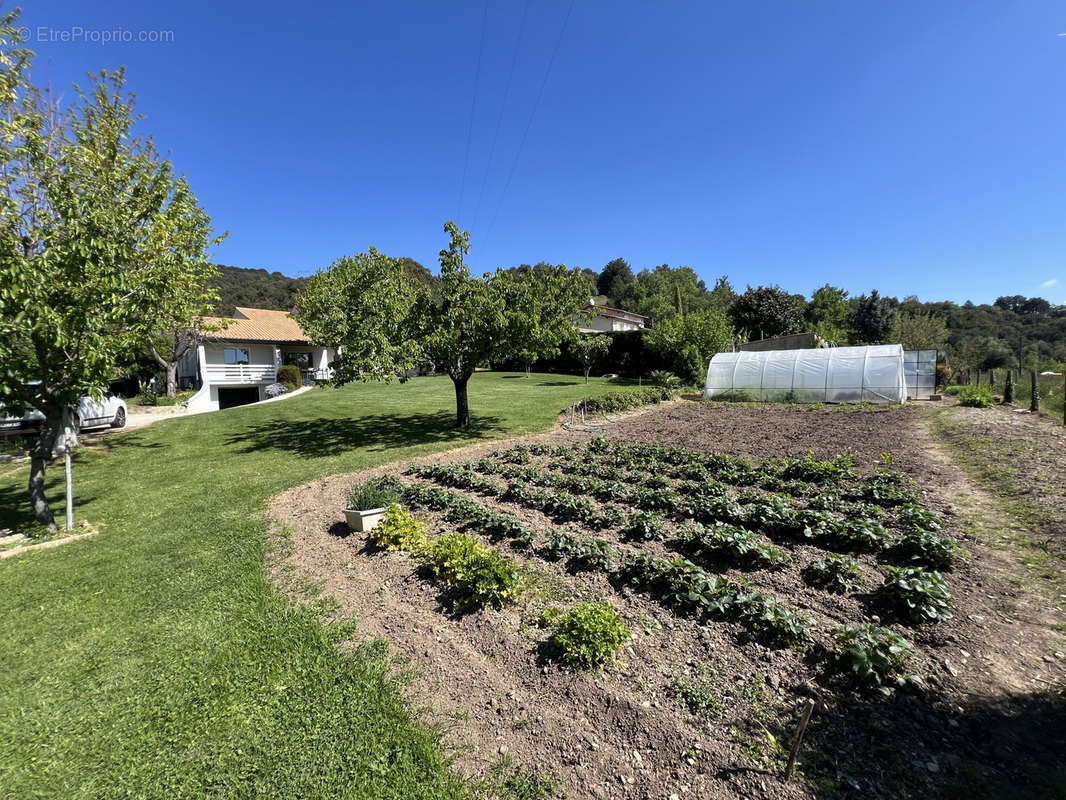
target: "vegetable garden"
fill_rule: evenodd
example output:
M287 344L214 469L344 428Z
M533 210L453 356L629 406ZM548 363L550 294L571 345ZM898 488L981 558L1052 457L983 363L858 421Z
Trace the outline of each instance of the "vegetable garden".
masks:
M967 719L974 695L1003 684L982 669L992 642L1004 642L1003 664L1009 664L1017 632L1006 626L1014 614L999 599L1010 592L992 574L953 504L955 485L921 450L915 411L761 408L671 405L614 425L609 439L565 432L465 450L333 480L289 500L278 518L299 528L297 563L322 576L366 636L380 636L417 664L416 702L466 715L441 718L461 770L482 772L513 756L542 785L556 785L560 797L664 796L811 797L845 785L881 798L936 793L959 774L950 759L983 740ZM331 513L348 489L392 506L383 525L366 535L346 532ZM782 783L790 742L809 699L817 704L792 782ZM1020 657L1034 669L1031 646Z

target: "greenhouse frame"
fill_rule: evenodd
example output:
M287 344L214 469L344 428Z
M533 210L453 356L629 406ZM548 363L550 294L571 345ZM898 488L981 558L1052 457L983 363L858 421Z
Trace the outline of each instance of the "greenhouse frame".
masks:
M718 399L804 403L829 402L905 403L908 396L902 344L849 347L718 353L710 360L703 399Z

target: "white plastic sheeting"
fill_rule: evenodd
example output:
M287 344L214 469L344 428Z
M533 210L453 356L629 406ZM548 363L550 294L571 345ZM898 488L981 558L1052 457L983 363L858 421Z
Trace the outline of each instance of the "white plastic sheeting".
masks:
M740 400L812 403L829 402L904 403L907 398L903 347L897 344L851 347L722 353L713 356L708 369L704 399L725 395Z

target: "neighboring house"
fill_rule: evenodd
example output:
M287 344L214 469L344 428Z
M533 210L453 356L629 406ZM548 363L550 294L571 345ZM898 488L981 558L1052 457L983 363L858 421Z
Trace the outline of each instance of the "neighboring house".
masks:
M206 318L205 324L222 329L205 332L198 347L188 352L179 365L178 378L182 385L199 386L199 391L188 400L189 409L214 410L266 400L265 388L277 381L277 369L283 365L296 365L302 372L304 385L333 377L329 364L336 356L336 348L313 346L295 319L284 311L237 307L233 318Z
M580 332L587 333L612 332L637 330L647 328L647 318L638 314L606 306L605 298L591 298L589 303L575 316L575 324Z

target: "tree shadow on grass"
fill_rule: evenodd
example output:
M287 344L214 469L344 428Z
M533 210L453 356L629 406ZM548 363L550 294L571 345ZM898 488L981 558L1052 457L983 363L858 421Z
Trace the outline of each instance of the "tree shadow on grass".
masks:
M571 386L578 385L580 381L575 380L571 381L543 381L536 384L537 386L550 387Z
M322 418L311 420L271 420L245 429L226 438L226 444L240 447L239 452L274 450L289 452L305 458L315 458L336 455L357 448L378 451L423 444L469 441L488 438L505 430L499 417L479 417L473 420L470 429L456 429L454 415L444 411L426 414L374 414L352 419Z

